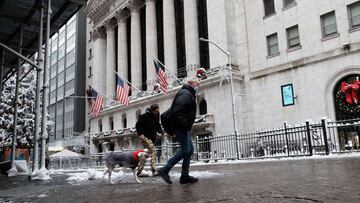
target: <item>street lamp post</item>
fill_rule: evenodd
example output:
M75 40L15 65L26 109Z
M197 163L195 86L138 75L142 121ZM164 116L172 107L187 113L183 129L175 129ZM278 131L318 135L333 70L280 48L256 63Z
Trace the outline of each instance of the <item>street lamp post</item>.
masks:
M230 52L225 50L217 44L214 42L208 39L202 38L203 37L199 38L200 41L210 43L212 44L224 53L228 58L228 63L230 75L230 84L232 101L232 105L233 123L233 129L235 134L236 140L237 156L238 160L240 156L239 155L238 137L237 118L236 114L235 101L234 87L233 82L232 71L232 67L231 56Z

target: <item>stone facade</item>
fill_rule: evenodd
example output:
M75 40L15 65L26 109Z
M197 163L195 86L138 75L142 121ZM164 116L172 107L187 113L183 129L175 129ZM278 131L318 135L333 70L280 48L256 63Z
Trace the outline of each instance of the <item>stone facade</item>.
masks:
M349 5L359 1L355 0L346 0L332 1L328 0L310 1L295 1L291 5L284 7L284 1L275 0L275 13L265 17L263 1L239 0L206 0L207 28L209 39L231 53L234 80L235 106L238 128L240 132L249 130L280 127L286 121L290 124L300 123L308 119L318 120L324 116L336 120L333 92L336 85L344 77L351 74L360 74L360 29L349 29ZM94 56L88 62L93 70L93 76L87 81L109 97L115 91L114 81L108 81L112 76L115 62L112 58L115 54L112 44L117 36L118 42L118 58L116 70L125 77L130 77L135 87L140 87L143 71L141 67L141 57L140 8L146 9L146 35L146 52L150 52L157 56L157 52L156 17L155 0L146 1L89 1L86 11L91 22L88 30L94 37L87 43L94 51ZM152 93L152 85L156 78L151 56L147 54L146 67L148 91L140 96L133 94L129 107L107 102L99 116L90 118L89 123L90 135L94 135L92 144L97 144L107 139L115 142L116 149L139 147L137 138L129 138L126 145L122 144L121 135L135 136L134 128L138 109L142 112L152 103L158 103L163 111L169 108L174 95L180 87L174 86L170 88L167 95ZM210 65L208 79L202 80L198 100L200 105L201 101L206 101L207 113L207 121L195 125L194 135L209 134L213 136L227 132L233 131L232 100L229 82L225 80L221 86L219 84L222 79L216 71L218 67L227 64L227 56L210 43L209 47ZM200 66L200 56L199 43L199 26L196 1L183 0L185 15L185 45L188 76L193 77L195 68ZM176 74L177 59L175 15L174 2L170 0L163 0L164 55L166 68ZM321 15L335 10L337 34L324 38L322 34ZM281 85L293 84L296 105L282 106ZM286 30L294 25L298 25L300 46L288 49L288 36ZM279 54L268 56L267 36L277 32ZM131 40L127 39L125 20L131 17ZM108 21L117 22L118 36L112 31L109 35ZM114 127L112 131L109 122L111 116L114 122ZM126 46L130 40L131 52L127 52ZM128 72L128 62L131 62L131 73ZM99 130L99 119L103 129ZM126 126L123 125L126 114ZM93 152L97 152L97 148L93 148Z

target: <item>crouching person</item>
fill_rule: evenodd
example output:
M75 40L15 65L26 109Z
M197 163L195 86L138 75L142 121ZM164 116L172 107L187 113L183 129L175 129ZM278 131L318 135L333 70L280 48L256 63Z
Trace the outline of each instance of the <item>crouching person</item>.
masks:
M140 115L140 116L136 125L137 134L138 134L141 142L143 146L149 150L149 154L151 158L151 168L153 176L158 176L158 174L156 164L156 149L154 145L156 141L158 136L163 133L162 130L159 119L160 112L159 105L157 104L152 104L146 111L144 114ZM144 167L145 163L140 162L137 173L139 177L143 176L147 176L147 174L143 172Z

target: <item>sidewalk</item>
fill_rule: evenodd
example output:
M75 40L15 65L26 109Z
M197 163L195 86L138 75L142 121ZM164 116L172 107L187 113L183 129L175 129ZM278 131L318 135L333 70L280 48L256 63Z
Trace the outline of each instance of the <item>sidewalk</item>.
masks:
M136 184L131 175L127 176L124 180L113 185L108 182L107 178L101 178L93 180L73 181L66 180L70 174L52 174L53 180L43 182L35 181L27 181L25 177L8 178L0 176L0 201L29 202L348 202L358 202L360 197L360 175L359 171L360 165L360 156L351 157L319 158L308 158L293 160L258 161L232 164L218 164L191 166L191 174L200 178L200 183L193 185L179 185L180 167L175 168L170 175L174 184L168 185L158 178L142 178L143 184Z

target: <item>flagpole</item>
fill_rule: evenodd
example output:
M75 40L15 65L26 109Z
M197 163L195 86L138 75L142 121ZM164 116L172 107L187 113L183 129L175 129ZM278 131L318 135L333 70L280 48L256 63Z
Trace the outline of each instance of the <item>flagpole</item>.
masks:
M97 99L94 97L81 96L77 96L75 95L73 96L69 96L67 97L73 98L86 99Z
M143 92L141 91L137 88L135 87L137 86L135 86L126 79L121 76L120 74L115 71L113 71L117 74L116 75L129 84L131 84L129 85L134 88L139 92Z
M179 84L180 85L181 85L180 80L175 74L168 70L168 68L166 68L166 66L159 60L153 55L150 53L149 53L159 64L160 62L160 66L161 64L165 69L165 73L167 71L168 72L173 76L174 76L176 80Z
M94 88L96 92L97 92L102 95L108 99L113 102L117 102L116 101L110 98L101 92L97 89L97 90ZM92 88L94 87L93 85Z

